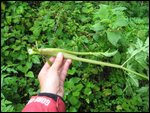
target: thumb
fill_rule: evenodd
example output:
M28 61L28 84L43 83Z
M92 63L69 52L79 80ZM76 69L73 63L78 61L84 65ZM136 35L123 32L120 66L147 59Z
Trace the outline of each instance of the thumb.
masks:
M63 61L63 54L62 53L58 53L56 58L52 66L52 68L56 69L57 71L59 69Z

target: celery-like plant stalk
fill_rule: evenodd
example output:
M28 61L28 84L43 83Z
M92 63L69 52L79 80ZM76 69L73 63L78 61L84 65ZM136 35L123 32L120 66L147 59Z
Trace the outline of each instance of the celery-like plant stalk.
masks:
M137 76L141 77L145 79L149 80L149 77L145 75L141 74L129 69L117 64L114 64L106 62L99 61L83 58L76 56L77 55L93 55L97 56L98 55L102 55L100 54L104 55L106 52L105 53L101 52L75 52L62 49L56 48L41 48L39 49L28 49L28 53L31 54L39 54L41 55L50 57L51 56L56 56L58 52L62 52L64 56L64 58L66 58L78 61L89 63L98 65L111 67L116 68L118 68L126 71L136 75ZM115 53L114 51L113 55Z

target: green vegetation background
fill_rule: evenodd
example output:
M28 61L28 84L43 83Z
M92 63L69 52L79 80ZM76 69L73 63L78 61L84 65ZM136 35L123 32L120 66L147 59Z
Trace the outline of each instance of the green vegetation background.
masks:
M109 58L101 56L97 57L90 56L86 57L92 59L119 64L123 64L128 59L130 59L124 66L149 76L149 63L148 65L149 58L148 54L149 40L149 14L149 2L144 1L140 1L108 2L95 1L87 2L77 1L47 2L49 1L41 2L20 2L11 1L9 2L1 2L1 111L21 111L32 95L36 95L39 91L39 83L37 77L39 72L45 61L43 57L37 55L31 56L28 55L27 50L29 48L35 47L35 43L37 40L38 47L50 47L61 48L74 51L105 51L109 50L111 51L118 50L118 53ZM74 61L73 62L71 68L69 69L67 78L65 84L65 94L64 99L66 103L66 107L67 111L81 111L85 112L89 111L93 112L98 111L134 111L132 112L141 111L149 111L149 81L140 79L134 75L122 71L122 70Z

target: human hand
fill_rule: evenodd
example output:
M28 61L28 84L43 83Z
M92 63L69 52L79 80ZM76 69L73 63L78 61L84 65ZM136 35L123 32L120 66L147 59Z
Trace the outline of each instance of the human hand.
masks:
M65 60L63 59L63 55L62 53L58 53L57 57L56 58L52 57L50 59L51 62L53 62L52 66L51 66L46 62L42 69L41 70L38 76L38 77L40 84L40 90L41 88L40 92L43 93L51 93L56 94L62 97L63 97L64 93L64 83L67 73L69 67L71 63L71 60L69 59Z

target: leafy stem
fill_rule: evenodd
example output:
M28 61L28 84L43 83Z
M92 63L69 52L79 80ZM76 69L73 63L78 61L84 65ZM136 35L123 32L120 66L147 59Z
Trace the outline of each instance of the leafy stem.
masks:
M110 63L106 62L99 61L88 59L83 58L75 56L78 55L94 55L98 53L96 52L75 52L62 49L56 48L42 48L44 49L40 48L42 49L31 49L27 50L29 51L29 54L39 54L45 56L56 56L58 52L62 52L64 56L64 58L67 58L72 59L78 61L89 63L98 65L111 67L116 68L118 68L134 74L145 79L149 80L150 79L146 76L142 74L138 73L134 71L124 67L120 65Z

